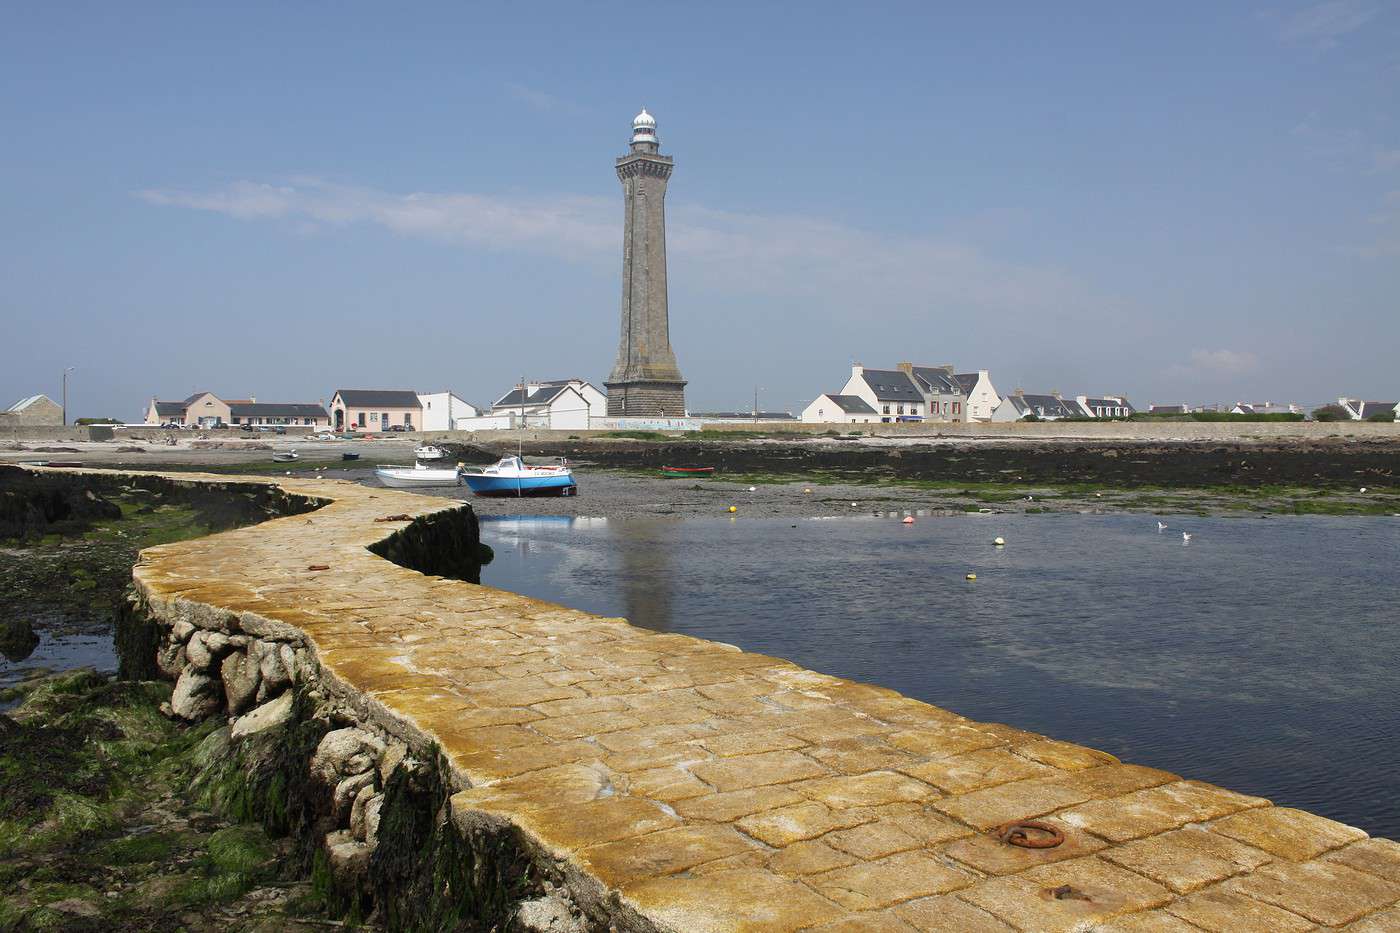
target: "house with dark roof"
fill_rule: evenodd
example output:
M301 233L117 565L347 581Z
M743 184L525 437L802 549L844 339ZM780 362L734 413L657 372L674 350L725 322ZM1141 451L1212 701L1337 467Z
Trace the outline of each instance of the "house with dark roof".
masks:
M1347 411L1352 420L1367 420L1378 415L1383 416L1388 413L1394 416L1400 416L1400 407L1396 402L1386 401L1365 401L1353 398L1338 398L1338 404Z
M860 364L854 364L849 379L841 391L835 394L858 397L875 410L881 422L923 421L927 412L924 393L911 373L900 370L867 369Z
M880 420L877 410L858 395L824 394L819 396L802 411L801 420L805 423L869 423Z
M585 380L571 378L519 383L493 403L490 414L512 416L525 425L559 430L588 429L592 419L607 417L607 396Z
M412 390L375 390L339 389L331 397L330 414L333 430L358 432L416 431L421 426L423 410L418 394Z
M1079 407L1075 400L1064 400L1057 391L1049 394L1028 394L1018 387L1011 395L1006 396L994 411L991 420L995 422L1012 422L1031 418L1048 421L1074 417L1086 417L1087 412Z
M1125 418L1134 414L1136 410L1126 397L1120 396L1088 397L1081 395L1075 397L1075 403L1082 409L1082 413L1090 417L1103 418Z

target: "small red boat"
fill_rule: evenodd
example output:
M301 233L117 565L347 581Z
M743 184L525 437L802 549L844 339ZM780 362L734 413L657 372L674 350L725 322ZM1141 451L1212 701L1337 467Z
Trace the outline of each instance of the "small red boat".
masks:
M661 471L663 477L668 478L705 477L713 474L715 470L714 466L684 467L662 466Z

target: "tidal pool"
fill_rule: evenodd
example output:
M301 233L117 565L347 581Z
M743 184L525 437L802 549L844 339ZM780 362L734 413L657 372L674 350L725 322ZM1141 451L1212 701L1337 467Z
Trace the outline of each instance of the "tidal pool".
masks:
M910 526L891 516L836 519L597 519L541 516L481 518L482 537L497 553L482 583L592 612L626 617L639 626L724 641L834 675L883 685L978 720L1004 722L1341 820L1376 834L1400 839L1400 775L1393 762L1400 725L1400 518L1168 518L1165 532L1151 515L978 515L919 518Z

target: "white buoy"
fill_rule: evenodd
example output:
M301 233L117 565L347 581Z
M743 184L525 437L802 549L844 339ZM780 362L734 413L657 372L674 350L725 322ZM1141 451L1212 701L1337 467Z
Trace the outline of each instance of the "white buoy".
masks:
M1005 541L1003 537L999 536L993 539L993 545L1000 547L1005 545Z
M1360 489L1360 493L1364 493L1363 494L1367 492L1367 487L1361 487Z
M757 487L753 486L748 487L748 492L753 492L757 491Z
M858 506L857 502L854 502L854 501L850 503L850 507L854 508L858 507Z

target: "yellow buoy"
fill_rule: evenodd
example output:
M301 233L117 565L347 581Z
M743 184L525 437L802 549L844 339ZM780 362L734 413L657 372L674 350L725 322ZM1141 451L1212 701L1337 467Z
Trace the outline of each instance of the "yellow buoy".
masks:
M812 492L811 488L804 488L804 491L803 489L804 494L811 494Z
M975 581L977 578L977 574L973 573L966 574L966 579L970 581Z
M999 536L994 539L993 544L999 547L1005 545L1005 539Z
M733 506L728 507L728 512L733 513L737 512L737 508Z

